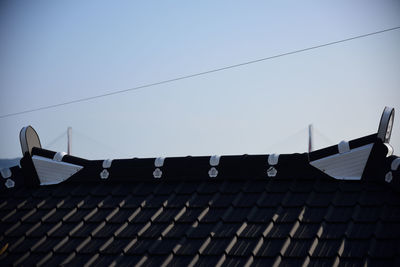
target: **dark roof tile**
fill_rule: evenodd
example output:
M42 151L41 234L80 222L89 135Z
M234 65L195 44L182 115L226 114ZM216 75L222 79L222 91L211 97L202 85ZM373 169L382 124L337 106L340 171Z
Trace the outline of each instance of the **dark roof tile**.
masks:
M274 257L278 255L282 248L285 243L286 239L284 238L278 239L266 238L268 239L264 239L262 245L256 255L258 256L267 257Z
M356 223L351 224L350 228L346 231L346 236L351 239L369 239L373 236L377 226L376 223L360 223L356 222Z
M126 223L126 225L121 232L119 232L118 236L124 238L132 238L136 236L137 236L138 232L144 227L145 223Z
M379 206L383 205L386 201L387 197L388 198L386 194L382 194L382 192L380 191L376 192L372 191L373 192L364 191L358 200L358 203L360 203L360 205L367 206Z
M224 207L224 208L228 207L233 204L232 203L237 197L237 195L235 194L220 194L218 198L210 204L211 207Z
M382 208L381 209L381 219L386 222L399 222L400 224L400 205L398 206L390 205L386 205Z
M32 223L24 223L20 224L13 224L7 225L6 229L0 233L5 233L3 234L9 237L15 237L24 236L27 232L29 230L34 226ZM6 230L7 228L7 232ZM40 236L42 236L41 234Z
M60 233L57 233L58 236L65 236L69 234L70 232L70 236L75 237L85 237L90 236L90 235L95 229L99 227L99 223L88 222L86 223L82 223L78 224L72 223L67 223L60 227ZM70 231L73 230L72 232ZM59 231L54 231L57 232Z
M22 210L20 209L26 210L30 210L38 207L43 205L45 201L43 199L39 198L28 198L27 200L20 203L16 208Z
M81 245L80 250L78 251L81 253L88 254L92 254L92 255L98 252L101 247L107 242L108 238L91 238L89 243L82 245L81 246L82 242L86 239L80 238L72 238L62 247L61 247L59 252L70 253L71 253L73 249Z
M124 199L123 208L129 209L136 208L142 205L145 201L145 196L135 196L129 195L128 197Z
M337 260L339 262L339 266L345 266L343 267L352 266L363 266L363 264L365 261L365 260L354 258L341 258Z
M272 180L272 182L268 184L267 188L267 192L270 193L285 193L289 191L292 185L293 181L294 180L287 180L289 179L283 180L284 179L281 179L277 180Z
M146 256L145 260L141 266L161 266L161 265L164 261L165 260L165 256L154 254L149 257L150 256ZM141 263L141 262L142 261L138 262Z
M114 255L103 254L99 254L95 261L93 263L94 266L108 266L113 263L116 259L116 256Z
M291 197L289 198L284 199L281 205L284 207L302 207L306 202L309 197L310 194L308 193L292 193Z
M266 238L284 238L288 237L290 232L293 227L293 223L275 223L271 229L267 233Z
M387 222L382 222L377 225L376 226L375 236L380 239L400 239L400 230L399 223Z
M209 236L210 234L211 233L215 231L215 224L213 223L204 223L202 222L195 226L191 226L191 228L189 228L189 232L187 232L187 236L191 238L205 238Z
M326 220L329 222L345 222L349 221L352 218L355 208L351 206L349 207L335 207L331 209L328 213L326 217Z
M169 196L167 195L158 195L151 198L148 200L146 202L144 206L146 208L157 208L163 206L163 204L167 204L168 202Z
M146 229L146 230L141 236L145 238L151 238L156 239L156 238L161 236L161 233L165 230L168 225L160 223L152 223L150 227Z
M85 198L83 203L81 207L79 208L86 209L93 209L97 207L103 203L104 199L104 197L98 196L89 196Z
M67 240L61 239L59 244L63 244L56 247L56 252L69 254L75 251L77 248L86 238L80 237L73 237L69 238L65 239ZM88 253L92 253L97 252L97 251L100 246L95 247L96 243L95 239L90 241L81 251L89 252L88 251L84 249L91 248L93 249Z
M148 222L153 215L155 215L158 210L157 208L143 208L133 219L132 221L135 223L139 223Z
M93 235L95 237L104 237L104 238L112 236L117 230L118 229L119 229L121 225L112 223L105 223L104 226L98 229L97 227L96 230Z
M292 239L291 238L290 243L287 248L284 252L283 256L292 257L304 257L309 251L313 242L313 240L311 239Z
M265 191L268 184L268 183L265 182L265 180L256 180L249 183L243 188L243 192L250 193L260 193Z
M191 224L189 223L172 223L168 225L166 230L164 231L163 236L167 238L179 238L184 236L187 231L191 228Z
M269 192L267 193L257 201L257 205L261 207L271 207L275 208L282 203L286 194L285 192L278 192L280 193L273 192Z
M338 182L339 188L341 191L354 192L358 192L363 191L364 187L367 184L361 183L360 183L357 181L347 181L341 180L339 184Z
M241 222L237 222L239 223L223 223L218 229L215 234L216 237L233 237L236 233L242 226L244 224Z
M332 203L336 206L354 206L357 202L360 197L360 192L339 192L341 193L337 193Z
M382 208L378 206L379 207L364 206L366 207L358 207L358 209L356 213L353 217L353 219L357 222L377 222L379 219L380 215L382 212Z
M82 266L86 264L92 257L94 255L86 254L78 254L80 253L76 254L72 260L65 265L68 266ZM54 266L59 265L62 263L63 257L59 257L61 258L56 262L46 262L46 265L50 266ZM53 257L51 258L55 258L57 257Z
M99 184L96 186L92 187L91 191L90 189L90 194L94 196L102 196L102 197L110 195L113 188L108 185L104 184Z
M43 240L43 237L36 238L30 237L26 237L19 245L14 247L13 252L25 252L30 251L31 248L40 241Z
M304 212L302 216L302 220L303 222L314 223L318 223L322 222L325 217L326 216L327 216L329 209L328 207L305 207L305 208Z
M126 209L125 207L120 209L119 209L117 213L112 216L108 221L112 223L122 223L127 222L131 215L135 213L136 210L134 209Z
M63 199L63 200L60 207L62 209L72 209L79 206L79 207L82 206L85 200L85 197L81 197L81 196L79 197L70 197Z
M38 198L42 200L47 197L51 196L52 192L53 192L53 188L49 187L41 187L36 190L32 191L31 195L36 198Z
M202 220L204 222L212 222L214 223L219 221L227 210L230 210L227 208L210 208L208 212L206 214Z
M89 195L91 190L93 189L93 185L89 184L81 184L77 186L76 185L73 189L72 187L70 193L72 196L85 196Z
M175 197L167 202L166 207L175 208L182 207L186 205L187 202L188 204L191 197L191 195L176 195Z
M220 259L220 256L212 255L200 255L197 260L195 266L216 266L216 265Z
M340 250L339 251L342 257L349 258L361 258L367 255L368 250L370 246L370 241L368 240L356 240L346 239L342 245Z
M222 193L236 194L241 191L246 187L247 183L247 181L230 181L228 185L225 181L224 186L219 187L219 191Z
M160 255L166 255L170 254L176 245L179 244L179 240L175 239L168 238L164 238L164 239L154 241L154 242L149 249L149 253L151 254Z
M250 256L252 252L257 244L259 240L256 238L242 238L238 237L232 248L228 253L228 255L239 256Z
M244 266L246 263L248 259L245 257L230 256L226 256L222 264L222 266L235 266L239 267L240 266Z
M1 220L4 222L11 223L15 223L21 220L24 216L28 215L33 211L29 210L17 210L17 211L10 213L5 217Z
M342 243L342 239L320 239L317 244L312 254L313 257L321 257L325 258L332 257L336 256Z
M29 265L38 263L46 254L47 253L39 252L33 252L35 253L31 253L26 260L23 261L22 264L28 265L29 262Z
M122 207L125 203L125 201L123 201L127 198L124 196L113 196L109 195L107 198L106 197L102 203L101 208L106 208L111 209L119 206L120 202L122 205L121 205Z
M319 179L319 181L318 179L314 185L314 188L316 192L320 192L322 193L329 192L333 192L337 191L339 186L339 182L334 180L325 180Z
M400 262L400 261L397 257L397 259L389 258L368 258L366 262L366 265L369 266L399 266Z
M246 221L247 218L251 211L251 209L247 208L232 208L232 210L228 213L223 215L222 220L225 222L241 223L240 222Z
M321 227L322 226L318 223L312 223L314 224L306 223L301 223L297 229L296 230L293 236L294 238L307 239L313 238L316 237L318 231Z
M273 265L275 261L275 257L254 257L254 260L252 262L252 266L258 266L260 267L271 266Z
M150 182L144 182L142 183L141 183L137 186L134 189L134 194L137 195L142 196L146 196L151 194L161 185L155 186L155 184Z
M38 189L37 188L23 187L22 188L18 188L17 190L13 192L13 196L17 198L29 198L27 197L31 196L32 192L33 192Z
M266 229L268 224L262 223L247 223L245 228L244 228L239 235L241 237L254 238L261 237L261 236Z
M369 255L373 258L392 258L396 256L398 260L400 251L398 244L398 239L376 239L371 242L371 245L368 251L369 251Z
M335 261L335 259L334 257L328 258L323 258L311 257L308 266L312 267L311 266L315 267L324 266L328 267L329 266L333 266Z
M47 229L47 233L51 236L58 237L64 237L70 234L72 230L76 229L76 227L79 227L78 224L69 222L65 222L65 223L56 224L55 223L53 227L49 228L47 228L45 224L41 225L42 226L38 228L39 232L46 231ZM33 233L32 231L32 236L34 235L36 231L34 231ZM49 232L50 228L51 230L53 230L50 234ZM39 235L39 233L36 233L36 235Z
M197 189L196 183L191 183L190 185L193 190L187 190L186 192L190 194L191 193L195 191L196 191L200 194L210 194L215 193L219 191L221 186L223 183L223 181L218 180L214 181L210 180L209 182L205 183L204 183L199 187Z
M312 196L307 200L307 205L311 207L325 207L329 206L329 204L333 202L335 194L336 193L330 192L313 192Z
M348 224L346 223L331 223L327 222L327 223L322 224L322 229L321 238L326 239L337 239L343 237L345 233L347 228L348 228Z
M179 190L179 187L177 187L177 184L173 182L164 181L161 186L157 187L157 189L153 192L157 195L166 195L168 196L175 192Z
M174 220L175 216L177 216L180 211L181 213L182 209L180 208L165 208L157 218L155 218L154 222L161 222L166 223L170 222Z
M72 184L67 184L60 186L56 186L52 188L52 195L55 197L60 197L60 198L68 196L74 189L75 191L76 185Z
M9 255L7 255L7 257L3 259L3 257L1 260L3 265L6 266L11 266L21 258L24 254L25 253L13 253Z
M222 255L225 251L227 247L231 241L231 238L212 238L205 248L201 253L203 255Z
M295 266L300 266L304 263L305 259L304 257L298 257L294 258L288 257L280 257L278 258L279 266L288 266L286 267Z
M87 209L78 209L70 216L69 216L64 220L67 222L79 223L80 222L88 215L90 215L93 210Z
M301 179L296 179L292 182L290 186L290 190L291 192L300 193L308 193L314 190L315 179L307 179L303 178Z
M87 221L90 222L100 222L105 221L106 217L110 214L112 210L110 209L99 209L95 210L93 215L89 217Z
M121 238L117 237L113 239L113 241L107 246L102 248L100 251L105 254L117 254L122 253L122 251L129 243L133 239L127 238Z
M213 194L204 194L202 195L197 195L192 199L189 202L189 207L196 207L196 208L200 207L204 207L210 204L213 204L214 201L212 201L214 196Z
M61 242L63 238L59 237L49 237L35 249L35 252L41 252L45 253L50 251L57 245Z
M111 195L114 196L120 196L125 197L131 195L135 189L132 185L131 183L121 183L117 185L112 187Z
M263 194L259 193L244 193L240 199L234 206L237 207L241 207L246 208L253 207L257 202L261 196Z
M200 214L205 210L201 208L187 208L185 212L179 217L177 221L180 222L192 222L196 221L196 220Z
M290 207L291 208L287 207L289 208L284 208L277 210L277 214L278 216L276 220L278 222L292 222L296 221L304 208L302 207L294 207L296 208Z
M186 240L187 241L181 244L179 243L177 244L181 246L179 248L176 252L177 255L195 255L199 250L202 245L205 241L205 239L195 239L189 238Z
M185 194L190 195L196 192L203 192L208 190L206 190L202 191L204 186L205 185L210 183L206 182L208 183L190 182L182 182L180 187L176 189L176 193L179 194ZM215 185L212 185L208 188L212 191L214 190L214 193L216 190L212 188L215 187Z
M69 255L65 253L66 254L60 253L52 253L50 258L45 261L45 265L50 266L60 266L66 259ZM74 264L79 261L73 261L75 260L75 256L72 260L72 261ZM91 256L90 257L88 256L87 260L84 262L88 262L87 261ZM79 256L82 256L82 254L79 254ZM78 256L77 254L76 256ZM81 264L82 266L82 263Z

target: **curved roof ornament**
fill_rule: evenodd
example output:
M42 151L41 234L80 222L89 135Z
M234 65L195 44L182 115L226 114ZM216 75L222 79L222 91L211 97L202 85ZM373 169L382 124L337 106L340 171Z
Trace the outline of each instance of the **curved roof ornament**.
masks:
M32 148L35 147L42 148L41 143L39 137L37 133L32 126L28 125L30 126L23 127L20 132L20 140L21 148L23 156L24 156L27 151L31 156L32 152Z
M394 108L390 107L385 107L384 111L383 111L379 125L377 137L383 142L385 143L389 143L391 135L393 125L394 121L394 116L395 112Z

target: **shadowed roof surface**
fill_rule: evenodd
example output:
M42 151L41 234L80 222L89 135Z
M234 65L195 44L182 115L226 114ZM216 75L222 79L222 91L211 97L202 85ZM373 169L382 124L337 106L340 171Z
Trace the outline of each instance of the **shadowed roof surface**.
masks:
M32 265L53 265L64 264L73 266L86 264L103 266L111 264L151 266L170 265L250 265L254 266L285 265L360 265L365 263L382 266L400 265L400 196L394 188L376 181L342 181L322 178L298 179L283 178L275 179L264 178L248 180L244 177L236 180L174 181L155 181L135 183L69 183L37 188L22 188L12 191L3 191L0 200L1 213L0 218L0 244L5 250L0 258L1 264Z

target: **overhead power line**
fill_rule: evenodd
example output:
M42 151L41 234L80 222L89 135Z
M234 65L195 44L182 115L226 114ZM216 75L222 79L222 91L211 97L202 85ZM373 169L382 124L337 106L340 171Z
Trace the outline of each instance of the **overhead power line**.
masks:
M54 108L61 106L88 101L109 96L142 89L164 84L170 83L186 79L192 78L226 70L235 68L260 62L278 58L312 50L334 45L366 37L383 33L400 29L400 26L356 36L331 42L309 47L284 53L249 61L227 66L193 74L178 77L157 82L146 84L131 88L127 89L114 91L107 93L97 95L73 100L51 105L44 106L27 110L6 114L0 115L0 119L3 118L19 115L33 112L43 110Z

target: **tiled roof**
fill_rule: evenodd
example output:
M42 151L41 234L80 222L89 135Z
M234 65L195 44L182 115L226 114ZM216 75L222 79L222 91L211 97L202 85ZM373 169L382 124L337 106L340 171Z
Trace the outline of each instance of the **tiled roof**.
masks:
M36 131L31 127L24 127L20 132L21 147L24 155L19 166L1 170L0 195L0 265L47 265L94 266L98 265L129 266L222 266L306 266L337 265L400 266L400 158L393 155L393 149L389 144L395 109L385 107L377 133L309 153L282 155L253 155L131 159L92 161L42 149Z
M400 194L394 188L376 181L343 181L323 178L301 179L280 178L248 179L244 178L236 180L174 181L155 181L131 183L116 182L112 183L83 183L71 182L47 187L23 188L2 192L1 198L0 245L4 251L0 257L1 264L32 265L107 265L111 264L122 265L160 266L173 265L250 265L254 266L285 265L331 265L340 264L353 265L370 264L384 266L400 264Z

